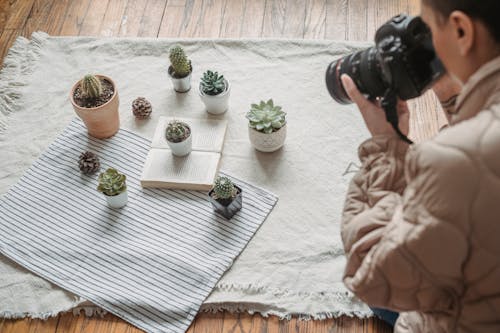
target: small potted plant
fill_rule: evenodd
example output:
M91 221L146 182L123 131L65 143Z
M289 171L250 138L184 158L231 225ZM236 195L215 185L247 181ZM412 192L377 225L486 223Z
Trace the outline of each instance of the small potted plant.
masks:
M229 82L225 79L223 75L219 75L218 72L214 72L208 69L203 75L200 83L199 90L199 94L201 99L205 105L208 113L215 114L221 114L227 111L228 107L228 103L230 92L230 87Z
M210 202L213 204L214 210L222 215L227 219L231 219L234 214L239 211L242 207L242 189L234 184L228 177L219 176L215 181L213 187L208 194Z
M166 129L165 134L168 144L173 154L177 156L184 156L190 153L192 148L192 140L191 129L189 125L184 122L174 120L169 122Z
M246 117L249 121L249 137L252 144L257 150L264 152L272 152L278 150L283 146L286 136L286 114L281 107L274 105L272 98L266 102L262 101L258 104L252 104L251 109L246 115Z
M189 91L191 87L191 78L192 68L191 61L187 57L182 47L177 45L170 49L169 57L171 64L168 69L169 74L173 83L174 89L176 91L182 93Z
M94 75L88 74L73 85L70 94L70 100L76 113L83 121L88 131L89 135L100 139L112 137L118 131L120 126L118 109L119 105L118 91L114 82L109 77L102 75Z
M126 205L128 198L127 194L126 177L125 175L119 173L116 169L112 168L108 168L105 172L101 173L98 178L99 184L97 190L103 193L107 200L108 205L113 208L120 208Z

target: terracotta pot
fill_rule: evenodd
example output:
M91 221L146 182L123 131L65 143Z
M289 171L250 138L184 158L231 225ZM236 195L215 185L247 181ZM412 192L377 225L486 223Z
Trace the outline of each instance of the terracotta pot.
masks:
M89 134L94 137L100 139L108 138L114 135L118 131L120 126L118 109L119 107L119 101L118 92L115 84L109 77L102 75L96 75L98 78L107 80L113 85L114 93L110 100L101 106L90 108L81 107L75 103L73 96L76 88L81 81L77 81L73 86L70 92L70 100L77 115L82 119L86 126Z

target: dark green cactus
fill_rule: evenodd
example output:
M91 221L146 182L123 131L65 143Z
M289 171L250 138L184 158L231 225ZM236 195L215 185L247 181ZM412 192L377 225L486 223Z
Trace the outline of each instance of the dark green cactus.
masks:
M166 130L166 139L171 142L178 143L176 142L181 142L187 139L191 133L190 128L186 123L175 120L172 121L168 123Z
M226 88L225 80L223 75L218 76L218 72L215 72L208 70L203 74L201 81L201 86L202 92L208 95L217 95L223 92Z
M87 73L81 81L81 89L82 93L85 97L93 99L97 99L102 93L102 87L101 82L99 78L93 75Z
M191 70L191 63L188 59L182 47L177 45L170 49L170 53L169 57L172 67L174 76L180 78L186 77L190 74Z
M103 193L108 196L115 196L125 191L127 187L126 186L126 176L119 173L116 169L112 168L108 168L105 172L101 173L98 178L99 184L97 190Z
M215 195L215 199L231 199L235 197L237 193L237 190L233 183L229 178L221 176L220 176L215 180L214 184L213 191Z

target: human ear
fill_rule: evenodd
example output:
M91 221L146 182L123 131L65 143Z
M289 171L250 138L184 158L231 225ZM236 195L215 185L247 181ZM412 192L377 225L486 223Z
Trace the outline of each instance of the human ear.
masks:
M459 11L454 11L449 15L449 20L452 30L453 28L454 35L458 48L460 55L464 56L469 53L474 43L475 39L475 27L473 22L471 18L463 12Z

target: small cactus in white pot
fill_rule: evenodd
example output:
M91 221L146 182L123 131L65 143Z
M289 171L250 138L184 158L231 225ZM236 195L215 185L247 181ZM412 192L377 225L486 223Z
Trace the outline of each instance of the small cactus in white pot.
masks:
M173 120L168 123L165 133L165 135L168 144L173 154L177 156L183 156L187 155L191 152L192 148L192 135L190 126L184 122Z
M205 105L207 113L216 114L221 114L227 111L228 107L228 103L230 92L230 87L229 82L225 79L223 75L219 75L218 72L207 70L203 75L200 83L199 90L199 94L201 99Z
M105 172L101 173L98 178L99 184L97 190L105 195L108 205L113 208L120 208L126 205L128 200L127 191L126 180L126 176L120 173L114 168L108 168Z
M213 187L208 194L210 201L214 208L214 210L222 215L227 219L231 219L234 214L239 211L242 207L242 189L236 185L227 177L222 176L218 176L214 183Z
M191 61L187 57L183 48L178 45L176 45L170 49L169 58L171 64L168 69L169 74L173 83L174 89L176 91L182 93L189 91L191 87L191 78L192 68Z
M272 152L278 150L283 146L286 136L286 114L280 106L274 105L272 98L266 102L262 101L258 104L252 104L250 110L246 115L246 117L249 121L249 137L252 144L257 150L264 152Z

